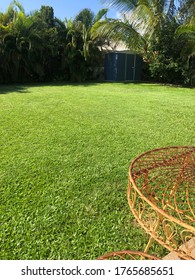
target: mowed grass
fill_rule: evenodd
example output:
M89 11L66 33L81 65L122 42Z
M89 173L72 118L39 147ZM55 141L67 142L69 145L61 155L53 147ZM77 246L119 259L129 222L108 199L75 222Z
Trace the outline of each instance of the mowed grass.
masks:
M160 147L182 145L194 145L195 117L195 90L150 84L119 84L104 83L98 84L64 85L10 86L0 86L0 105L0 213L1 220L0 241L0 259L93 259L109 251L129 249L136 250L143 250L149 238L138 225L130 211L127 201L126 194L128 182L128 169L131 162L135 157L148 150ZM149 252L161 256L165 253L161 247L154 244Z

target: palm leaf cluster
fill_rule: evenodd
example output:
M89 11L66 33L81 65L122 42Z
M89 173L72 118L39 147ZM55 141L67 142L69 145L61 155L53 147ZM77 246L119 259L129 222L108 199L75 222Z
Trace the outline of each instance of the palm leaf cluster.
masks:
M195 17L192 17L189 23L181 25L176 31L176 37L180 38L183 42L183 46L181 54L182 58L182 60L187 69L189 74L188 76L189 84L190 82L193 86L195 82Z
M182 25L178 28L176 32L176 36L183 38L185 38L185 45L186 45L184 49L183 48L183 53L188 59L188 64L191 57L195 56L195 16L193 17L192 17L189 23Z
M98 14L94 15L90 10L86 9L78 14L74 19L66 19L62 21L54 16L53 8L48 6L43 6L38 10L26 16L23 6L19 2L13 1L10 5L5 13L0 13L0 83L16 82L51 81L60 80L81 81L92 78L93 72L93 68L102 64L102 58L98 47L101 43L101 40L91 40L91 29L94 23L102 18L106 14L107 10L100 10ZM88 23L82 20L85 14L91 17Z
M139 40L141 36L143 41L149 40L161 29L166 18L171 12L174 1L170 0L165 1L147 0L106 0L101 2L108 3L109 6L114 7L118 10L121 16L119 20L108 19L103 22L97 24L96 32L99 29L100 32L105 33L111 37L116 33L112 31L112 27L116 31L121 34L122 38L126 39L125 41L128 46L130 44L134 41L138 39ZM116 34L116 39L120 39L119 34ZM117 22L118 24L118 30L117 27Z
M96 15L89 9L84 9L73 19L66 19L62 21L54 16L53 8L48 6L42 6L40 10L26 15L24 9L20 3L14 0L10 5L5 13L0 12L0 82L47 81L59 80L76 81L82 81L100 76L103 63L103 52L105 45L115 45L121 41L129 49L138 53L143 57L145 78L151 79L162 82L191 84L195 83L195 54L195 9L193 0L100 0L109 8L100 10ZM118 18L107 18L107 12L110 7L114 7L118 13Z
M194 29L194 19L195 15L194 0L102 0L103 3L116 9L120 15L118 19L113 19L107 18L103 21L97 23L93 28L93 34L95 39L98 36L106 36L112 40L118 42L122 41L129 49L141 54L147 63L150 70L150 76L152 76L159 81L184 82L188 83L190 80L192 84L193 82L192 72L187 70L194 67L194 48L195 44ZM172 71L171 80L169 77Z

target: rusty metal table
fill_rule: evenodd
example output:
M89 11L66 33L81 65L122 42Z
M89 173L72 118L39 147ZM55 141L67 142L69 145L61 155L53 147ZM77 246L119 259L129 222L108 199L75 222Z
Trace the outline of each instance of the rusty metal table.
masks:
M129 205L134 216L143 229L149 234L150 238L145 250L147 253L153 239L155 240L170 251L175 251L181 259L195 259L194 253L192 253L193 245L192 243L195 238L195 147L182 146L180 147L167 147L153 150L140 155L131 164L129 170L129 179L127 196Z
M124 250L122 251L110 252L97 258L97 260L161 260L157 257L140 251L127 250Z

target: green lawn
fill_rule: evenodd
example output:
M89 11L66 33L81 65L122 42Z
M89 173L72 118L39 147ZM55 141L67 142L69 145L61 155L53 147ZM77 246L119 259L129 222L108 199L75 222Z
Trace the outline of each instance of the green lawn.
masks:
M101 83L103 84L15 86L0 86L0 97L0 205L1 225L0 236L0 259L93 259L109 251L128 249L143 250L148 238L131 215L126 196L129 163L141 153L159 147L181 145L194 145L195 117L195 89L191 89L147 84L121 84ZM149 252L160 256L164 253L160 246L154 245Z

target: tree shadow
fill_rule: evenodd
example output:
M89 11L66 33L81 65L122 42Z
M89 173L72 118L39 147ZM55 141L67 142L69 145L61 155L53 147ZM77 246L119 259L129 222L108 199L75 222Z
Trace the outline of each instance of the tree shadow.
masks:
M66 86L80 86L87 87L97 85L105 82L103 81L99 81L93 82L95 81L91 81L87 82L51 82L45 83L47 82L42 83L38 83L20 84L16 84L0 85L0 94L18 93L23 94L30 93L29 87L30 88L39 87L50 86L48 87Z
M141 80L143 81L133 82L128 82L142 87L149 87L147 86L155 87L164 86L170 88L179 88L194 89L194 87L189 85L176 84L164 83L157 82L151 81L147 81ZM125 84L127 83L125 82L124 82Z
M0 94L18 93L27 93L29 92L28 87L29 86L21 85L0 85Z
M164 84L160 83L155 83L144 81L126 81L111 81L113 82L103 80L99 80L97 81L77 82L50 82L36 83L20 84L16 84L0 85L0 94L18 93L23 94L31 93L30 88L49 86L50 87L70 86L77 87L77 86L88 87L96 85L105 84L110 84L108 83L117 84L134 85L142 87L155 87L164 86L176 88L188 88L190 89L192 87L186 87L179 85Z
M94 81L78 82L53 82L49 83L39 84L36 86L43 86L41 85L48 86L56 86L54 87L59 86L80 86L87 87L96 85L104 83L106 81L101 81L97 80L99 81Z

